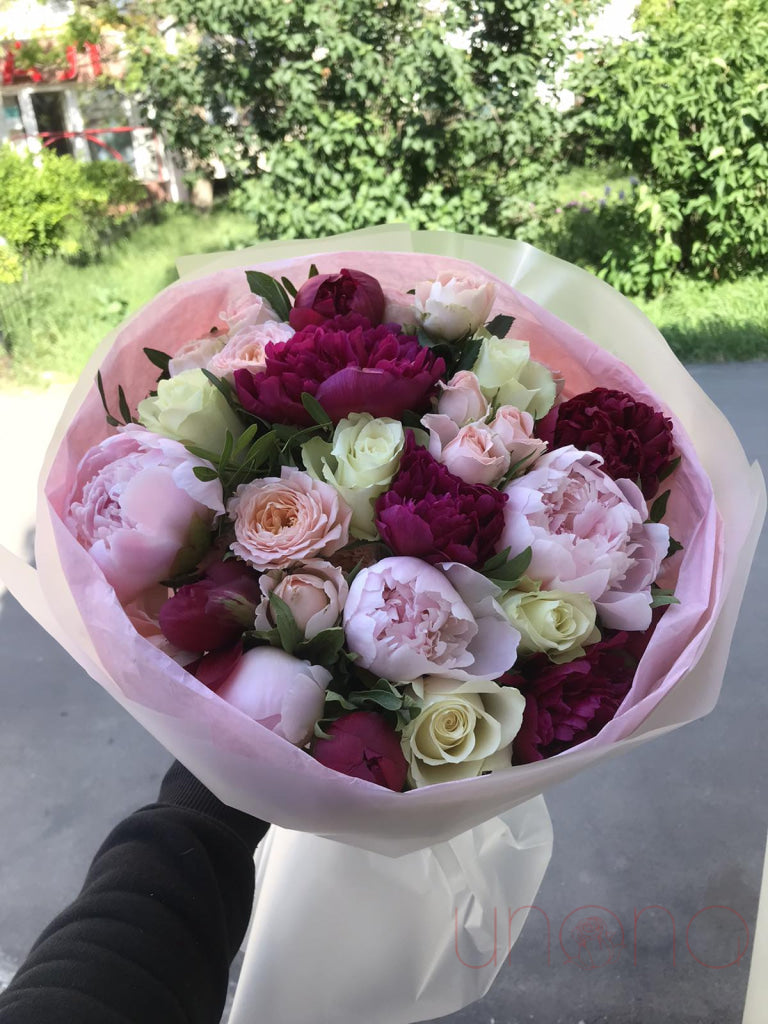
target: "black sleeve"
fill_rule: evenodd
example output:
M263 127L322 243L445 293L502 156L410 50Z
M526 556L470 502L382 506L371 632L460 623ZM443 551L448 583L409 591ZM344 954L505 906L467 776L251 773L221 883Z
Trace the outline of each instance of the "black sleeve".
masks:
M254 892L253 851L269 826L222 804L177 762L164 778L157 803L141 809L122 821L110 834L94 858L80 895L45 929L0 1000L0 1024L213 1024L220 1020L226 1000L229 967L247 928Z

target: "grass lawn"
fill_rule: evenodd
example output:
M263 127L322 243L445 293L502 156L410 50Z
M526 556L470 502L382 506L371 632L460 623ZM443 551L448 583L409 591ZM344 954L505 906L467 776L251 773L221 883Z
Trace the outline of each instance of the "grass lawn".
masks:
M187 209L168 209L159 224L145 224L130 236L114 244L101 262L81 268L55 259L34 270L24 285L0 285L0 327L3 331L7 353L0 365L0 385L44 386L53 381L75 379L100 338L176 278L175 259L182 254L244 247L257 241L252 225L241 216L220 210L204 216ZM768 358L768 277L754 277L716 287L684 280L659 299L638 302L646 314L657 324L677 354L685 361L723 361Z

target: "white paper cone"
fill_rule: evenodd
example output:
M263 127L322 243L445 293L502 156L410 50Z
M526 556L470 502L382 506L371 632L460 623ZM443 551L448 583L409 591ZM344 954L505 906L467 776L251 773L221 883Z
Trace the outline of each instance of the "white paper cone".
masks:
M257 897L230 1024L306 1024L408 1024L446 1015L485 995L521 930L552 853L552 827L543 797L538 797L447 842L395 859L302 833L273 828L257 858Z

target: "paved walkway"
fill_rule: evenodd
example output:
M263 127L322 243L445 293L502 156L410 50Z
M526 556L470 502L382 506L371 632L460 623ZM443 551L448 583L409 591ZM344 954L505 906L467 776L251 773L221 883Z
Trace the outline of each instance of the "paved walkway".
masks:
M457 1024L712 1024L741 1024L766 836L766 667L768 663L768 541L763 537L752 572L720 702L709 718L580 775L547 795L556 837L552 863L536 901L541 913L533 913L493 989L481 1002L445 1020ZM170 757L121 709L6 595L0 606L2 714L0 718L0 822L0 987L53 913L77 892L90 858L108 829L131 809L152 800ZM65 396L61 391L42 395L0 396L5 501L0 504L0 541L22 552L33 520L36 467ZM695 367L693 374L732 421L749 455L768 467L768 362ZM602 918L611 937L624 933L624 947L611 946L591 965L572 960L574 927L586 916ZM508 910L498 907L501 957ZM632 945L635 913L649 906L638 923L636 951Z

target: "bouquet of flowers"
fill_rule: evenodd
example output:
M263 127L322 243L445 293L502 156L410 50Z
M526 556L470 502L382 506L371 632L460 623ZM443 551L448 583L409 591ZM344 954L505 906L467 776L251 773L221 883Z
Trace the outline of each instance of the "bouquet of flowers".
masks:
M3 573L24 604L102 685L224 801L283 826L263 856L254 931L270 934L270 950L256 941L245 972L275 1015L289 1020L317 976L334 996L324 1013L313 1001L315 1020L346 1020L327 972L342 961L350 975L365 917L377 913L378 955L409 964L398 1004L381 995L388 1019L414 1020L450 1012L487 990L499 966L454 977L453 937L428 891L441 878L441 908L463 908L464 931L483 949L489 922L475 922L480 876L489 907L531 904L552 846L543 803L524 803L584 766L704 714L714 705L764 506L764 488L731 431L636 309L601 283L522 244L399 230L234 254L167 289L106 342L75 391L43 474L37 536L37 573L5 562ZM336 928L344 954L327 963L307 908L336 887L345 910ZM290 990L276 987L277 923L293 954ZM289 905L301 914L310 977L297 984L298 951ZM348 1018L374 1020L368 991ZM420 897L397 903L414 876Z

